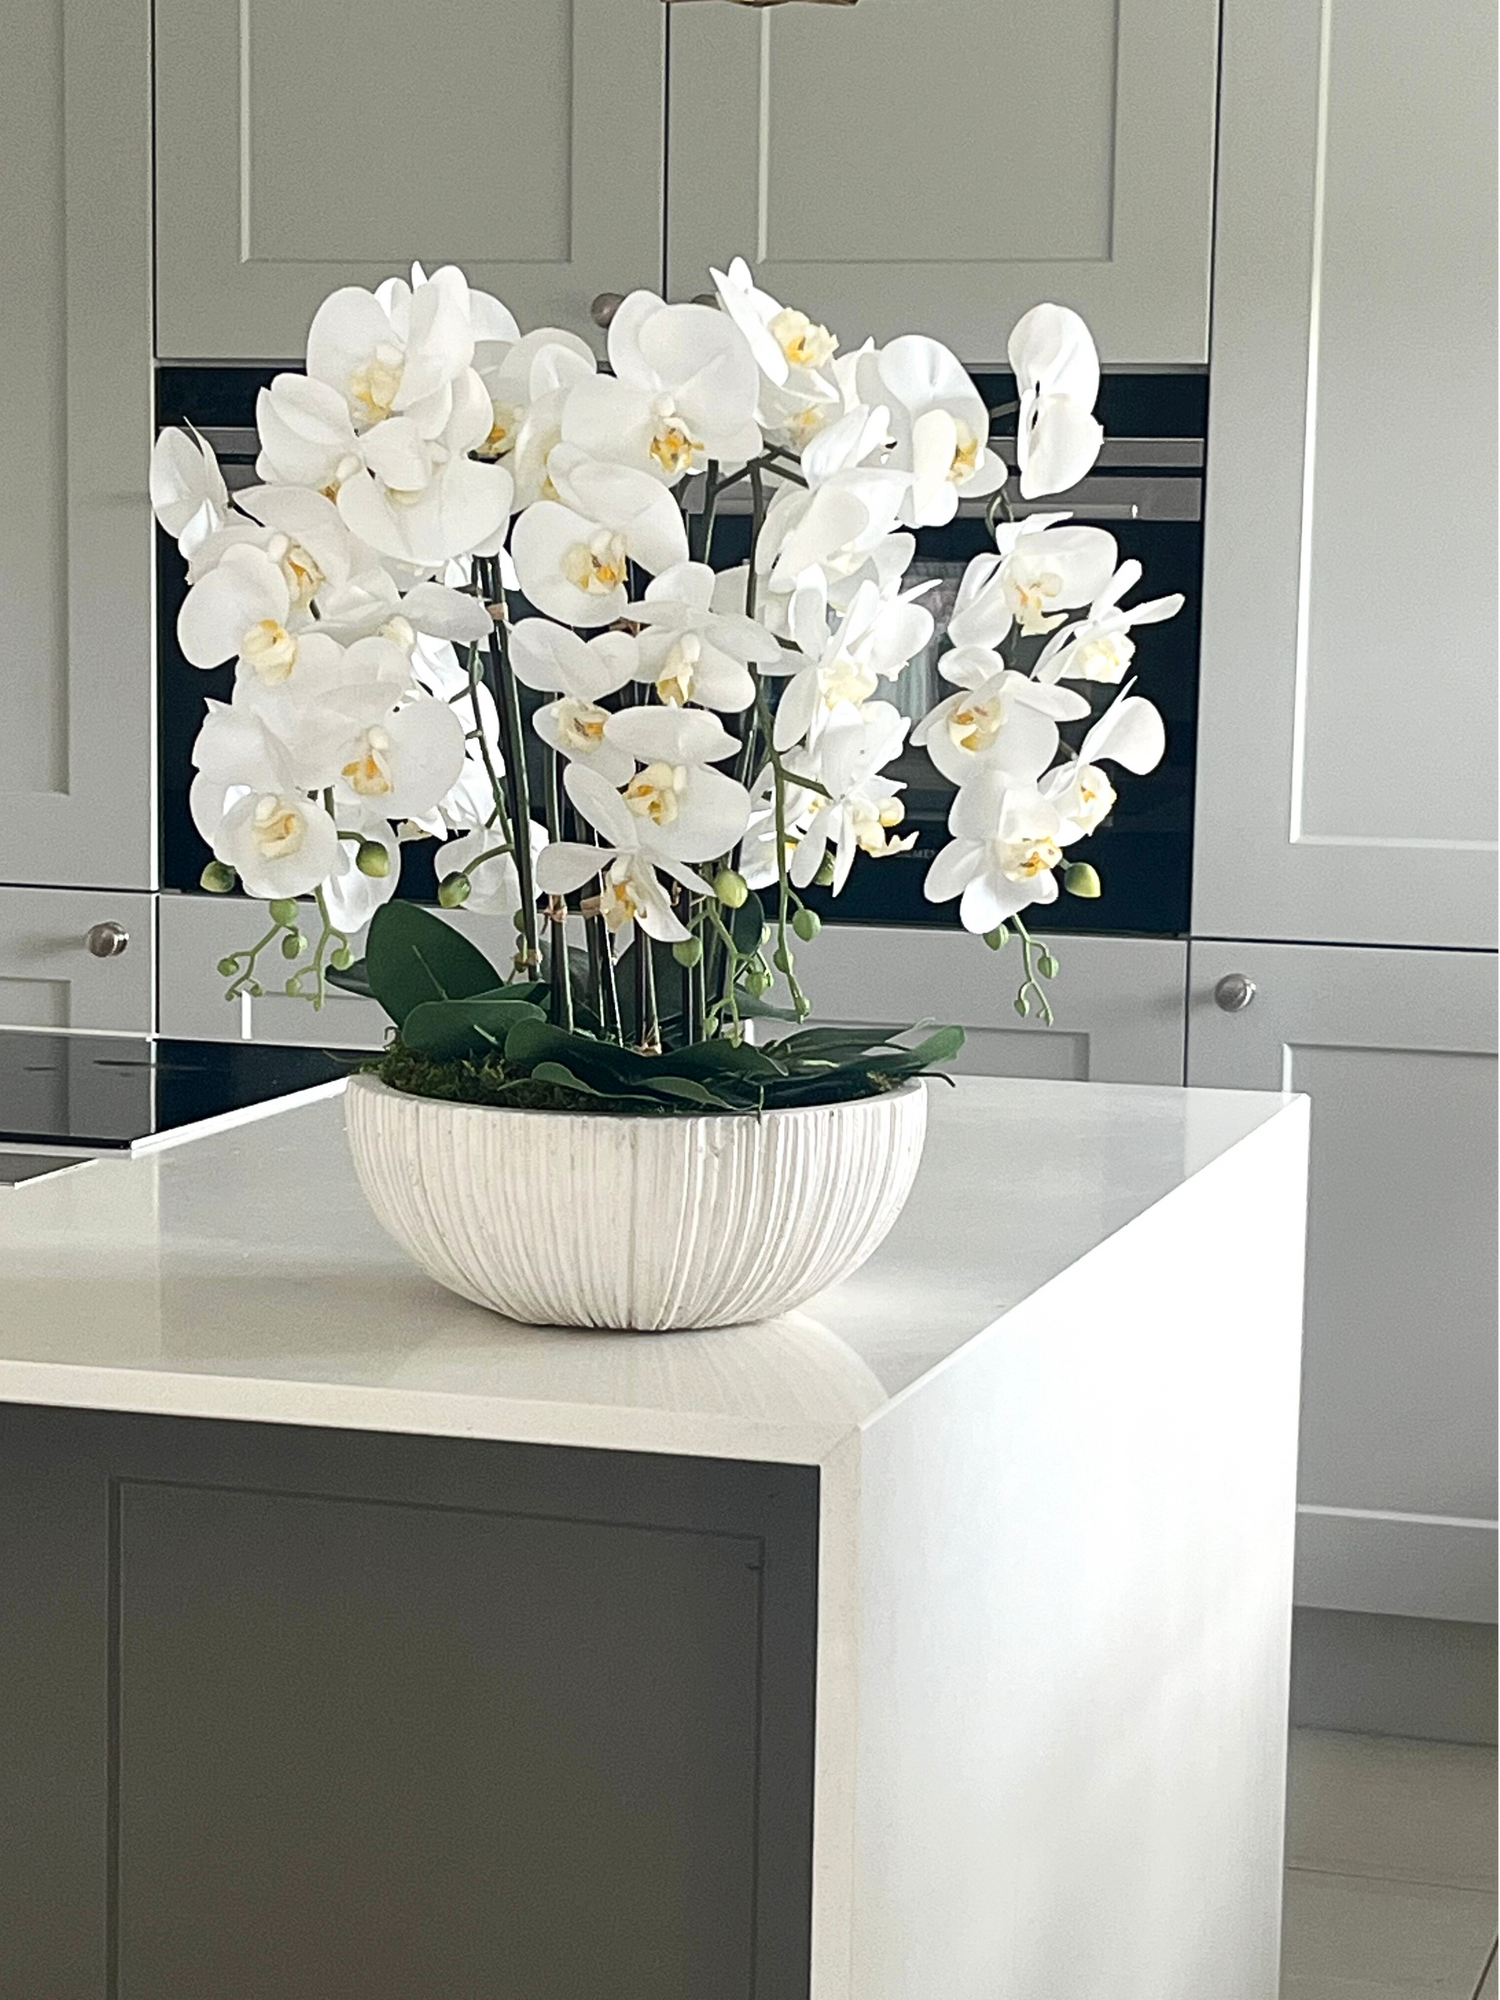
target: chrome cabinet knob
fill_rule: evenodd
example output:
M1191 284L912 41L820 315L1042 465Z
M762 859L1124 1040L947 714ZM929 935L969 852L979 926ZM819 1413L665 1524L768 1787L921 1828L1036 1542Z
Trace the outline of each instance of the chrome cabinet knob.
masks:
M1220 979L1214 989L1214 1001L1220 1009L1228 1013L1237 1013L1247 1008L1253 1000L1257 990L1255 982L1245 974L1231 973Z
M592 300L590 307L590 315L596 325L602 329L607 329L624 299L624 295L616 292L602 292Z
M122 954L129 945L129 934L118 922L106 921L94 924L87 932L84 941L89 953L98 958L110 958Z

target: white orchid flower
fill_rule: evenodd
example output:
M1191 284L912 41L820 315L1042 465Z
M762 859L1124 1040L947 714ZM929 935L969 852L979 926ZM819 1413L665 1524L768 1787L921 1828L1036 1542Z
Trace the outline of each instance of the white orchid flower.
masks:
M340 747L334 788L336 797L390 819L412 818L431 811L452 788L464 769L466 750L463 724L450 706L432 696L418 695L378 721L356 730Z
M672 479L709 458L738 464L758 455L762 440L755 418L760 376L749 342L727 315L700 304L667 304L656 294L640 289L626 296L610 321L607 338L609 361L619 384L648 409L654 445L649 449L661 475Z
M496 828L478 827L442 844L433 860L439 882L460 874L466 875L472 887L463 907L472 912L510 918L520 909L522 900L518 870L512 853L494 851L504 844ZM532 820L529 829L533 868L549 842L545 828Z
M1092 602L1114 574L1118 551L1114 537L1101 528L1071 524L1035 526L1034 521L1003 525L997 532L998 553L974 558L967 567L948 629L955 645L996 647L1015 624L1026 637L1050 632L1063 623L1068 610Z
M1134 657L1135 643L1128 635L1133 626L1164 621L1180 612L1185 600L1179 592L1124 608L1118 600L1141 579L1142 567L1138 560L1127 560L1091 604L1086 618L1075 625L1055 632L1038 658L1034 672L1043 680L1074 679L1116 686L1123 681Z
M335 809L335 825L340 836L335 861L324 886L330 920L342 931L351 935L367 925L377 909L393 896L400 878L400 859L397 835L388 821L375 811L342 803ZM387 874L373 877L358 868L358 853L367 842L383 848L387 858Z
M933 615L913 598L932 587L931 581L918 585L915 592L891 595L872 582L863 583L833 633L828 633L820 574L815 569L805 573L792 605L791 622L802 653L783 659L782 668L797 666L777 705L774 736L778 752L799 742L816 739L829 714L843 703L860 707L874 694L881 679L895 679L912 657L931 641L934 629ZM821 638L822 651L812 653Z
M721 307L744 336L758 366L771 384L784 386L793 370L812 371L825 367L833 359L839 341L826 327L813 323L805 313L784 305L756 285L751 269L744 259L736 256L725 273L713 268L710 272Z
M191 664L207 670L235 657L268 683L290 677L296 665L300 642L295 628L308 622L301 606L294 619L292 591L281 564L254 542L235 542L223 549L219 562L190 587L178 615L177 632L180 649Z
M888 406L895 445L890 463L912 474L905 518L911 526L940 525L954 518L961 497L981 497L1001 488L1008 474L1003 461L988 447L989 412L962 363L941 343L922 335L905 335L861 358L857 377L865 404Z
M212 846L228 807L251 791L272 792L297 789L292 757L261 716L243 706L210 699L191 754L196 773L189 788L189 806L194 825L206 843Z
M1044 302L1026 313L1011 332L1007 353L1017 380L1020 403L1016 433L1021 495L1029 499L1067 490L1084 477L1096 462L1105 434L1092 413L1099 392L1100 372L1097 351L1085 322L1068 308Z
M227 809L212 839L215 858L235 869L243 886L253 896L268 899L292 898L309 893L328 878L337 864L339 841L334 819L319 805L298 792L250 790Z
M521 619L510 631L510 658L518 680L534 691L569 696L592 704L622 688L636 673L638 665L637 641L629 633L609 631L585 641L576 633L545 618Z
M256 424L261 446L256 463L257 477L267 484L296 485L328 493L360 469L356 434L345 397L330 384L308 375L283 373L257 393Z
M608 783L617 787L626 783L635 771L635 760L628 752L606 740L606 728L611 712L592 701L566 695L537 709L532 719L536 735L553 750L595 772Z
M358 287L343 287L327 297L313 318L307 341L307 375L332 387L343 398L356 431L363 432L398 414L421 411L420 421L428 421L436 407L439 428L447 419L441 403L452 384L470 368L475 342L469 288L461 272L447 266L413 289L400 280L389 280L376 295Z
M923 886L927 899L938 903L960 897L960 921L970 933L986 934L1032 904L1054 902L1059 891L1052 871L1062 859L1063 822L1054 805L1033 785L1015 782L1005 772L989 769L961 788L949 814L950 843L934 858Z
M160 433L152 450L149 475L149 495L155 515L162 527L176 538L182 555L190 556L205 540L227 523L230 513L228 492L214 452L201 436L173 427Z
M537 881L545 893L563 895L602 875L598 907L622 950L637 924L651 937L675 943L688 935L656 873L658 868L698 895L712 896L712 887L703 877L660 843L661 829L648 811L638 810L595 773L574 764L565 773L565 786L575 808L603 837L604 847L574 842L552 842L537 863ZM743 816L729 840L720 848L706 847L703 856L729 850L743 833L749 810L749 797L742 787L732 786L744 801ZM734 782L700 768L693 775L733 786Z
M489 433L476 449L481 457L500 457L515 451L528 415L537 405L556 397L559 414L562 394L580 380L598 372L593 350L579 336L561 329L545 327L506 342L483 342L475 348L474 366L490 399L492 420Z
M688 559L686 533L680 510L661 483L637 469L592 461L579 448L563 443L549 454L549 474L560 499L535 503L517 519L510 548L522 592L537 609L565 624L587 628L611 624L624 615L628 600L628 573L631 560L655 576Z
M348 584L356 568L367 568L374 558L355 540L334 504L322 493L294 485L262 485L243 489L236 497L240 509L267 532L269 539L262 544L285 571L298 608L303 610L326 591L338 591Z
M748 669L752 664L769 665L781 661L781 645L754 618L714 608L715 572L705 563L687 562L662 573L647 588L643 599L627 606L626 616L644 628L638 636L639 680L653 684L661 701L678 705L691 703L726 712L742 712L754 700L754 685Z
M909 722L891 703L872 701L861 710L845 704L833 712L818 743L815 774L830 797L818 797L791 859L790 878L799 889L812 883L831 844L834 851L833 894L838 894L845 884L858 851L879 857L907 850L915 844L915 833L892 840L891 831L905 815L897 797L904 785L877 775L901 751Z
M760 890L779 880L776 789L776 771L768 764L753 790L748 824L738 857L739 870L750 888ZM781 818L785 831L785 856L788 866L815 812L826 802L820 793L796 781L794 758L784 764L792 779L782 786Z
M821 571L828 591L865 568L888 541L899 517L910 482L908 474L879 467L853 467L832 473L813 489L785 488L773 498L755 552L756 571L762 580L760 597L768 630L789 630L789 599L809 570Z
M466 455L488 435L492 407L477 374L469 368L445 389L446 413L438 429L416 415L392 416L363 433L358 442L366 471L344 481L338 489L338 510L353 533L377 554L425 572L481 548L504 529L515 489L509 471L499 462L482 462Z
M1058 721L1079 719L1090 711L1086 698L1069 690L1048 686L1007 668L1000 654L972 647L944 655L939 669L960 691L939 702L916 726L912 741L926 749L933 765L956 785L968 783L983 769L998 769L1019 780L1034 781L1051 762L1059 747Z

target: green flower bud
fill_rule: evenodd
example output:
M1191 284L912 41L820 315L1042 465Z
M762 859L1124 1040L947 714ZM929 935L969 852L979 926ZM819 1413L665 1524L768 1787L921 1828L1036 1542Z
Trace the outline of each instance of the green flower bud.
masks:
M246 989L253 1000L264 996L264 988L259 981L251 980Z
M294 926L297 920L298 910L296 902L290 899L279 899L269 903L269 914L273 922L288 928Z
M382 843L372 840L361 840L357 851L356 862L358 870L371 879L385 879L390 873L390 855Z
M217 961L217 970L220 976L230 978L234 976L238 968L238 962L236 958L227 956Z
M306 947L306 941L299 929L293 928L283 935L280 946L283 957L288 960L294 960L301 956Z
M284 990L289 997L300 997L302 992L302 984L300 978L294 975L286 980Z
M1064 886L1068 893L1083 899L1098 899L1101 894L1101 884L1099 875L1091 865L1086 863L1075 863L1068 868L1064 877Z
M440 883L438 889L438 900L441 907L451 909L461 907L469 898L473 886L467 874L457 873L446 877Z
M1044 951L1038 961L1038 971L1040 976L1049 980L1056 977L1060 969L1059 961L1048 951Z
M1013 1003L1014 1009L1021 1018L1027 1018L1029 1014L1029 1003L1026 994L1022 993L1017 995Z
M765 970L753 969L745 975L745 984L748 991L758 997L764 994L772 984L771 974Z
M798 938L805 942L810 942L817 937L821 929L821 919L815 911L804 907L796 912L792 920L792 928Z
M342 972L348 971L354 963L354 952L347 946L341 946L334 951L331 957L331 964L335 970Z
M784 973L790 973L793 968L793 960L792 955L786 947L778 945L773 954L772 962L776 969Z
M835 877L835 860L833 854L825 852L813 879L819 887L832 887Z
M214 859L206 865L200 876L200 887L209 893L218 894L228 893L236 886L237 878L234 868Z
M512 914L513 926L518 933L525 933L527 919L524 909L518 907Z
M731 909L738 909L746 904L750 890L743 876L733 869L726 868L719 871L714 882L715 894L722 905Z
M703 956L702 940L694 935L674 942L671 953L678 964L690 968L699 964Z
M993 951L999 951L1003 949L1008 940L1010 933L1005 925L1001 924L994 929L984 934L984 942Z

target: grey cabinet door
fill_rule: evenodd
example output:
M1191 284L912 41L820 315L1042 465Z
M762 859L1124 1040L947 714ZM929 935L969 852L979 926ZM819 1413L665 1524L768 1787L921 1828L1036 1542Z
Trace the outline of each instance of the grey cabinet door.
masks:
M154 899L148 894L95 890L0 888L0 1027L74 1028L144 1034L154 1027ZM99 957L88 948L88 934L96 925L113 925L125 939L123 948Z
M928 1018L964 1027L967 1042L951 1069L966 1074L1145 1083L1182 1083L1187 946L1182 941L1048 935L1062 970L1048 988L1055 1018L1052 1028L1018 1018L1012 1007L1021 976L1018 946L995 955L976 937L954 930L829 925L811 947L798 948L798 973L819 1021L905 1028Z
M1028 306L1050 297L1085 314L1109 363L1191 363L1206 360L1218 13L1213 0L858 0L857 8L673 6L667 263L674 296L703 291L708 266L744 254L768 290L829 324L846 346L918 330L943 338L970 364L1003 364L1008 329Z
M1299 1599L1334 1608L1492 1621L1495 1615L1496 961L1490 954L1194 942L1191 955L1188 1080L1194 1084L1306 1090L1312 1100L1312 1146L1299 1528ZM1249 1005L1232 1014L1215 1005L1216 984L1232 972L1248 975L1257 989Z
M153 532L145 489L151 430L150 4L135 0L92 11L53 0L0 0L0 159L5 196L0 217L0 605L0 882L149 887L154 879L153 728L151 605Z
M1495 943L1496 286L1494 4L1483 0L1409 10L1372 0L1226 0L1208 461L1194 931L1220 936L1482 947Z
M473 283L505 298L524 326L547 323L588 331L588 303L598 291L660 282L665 24L661 0L432 0L416 10L398 0L365 0L355 9L331 0L158 0L156 45L158 353L176 359L300 357L314 308L337 285L371 285L417 260L461 263Z

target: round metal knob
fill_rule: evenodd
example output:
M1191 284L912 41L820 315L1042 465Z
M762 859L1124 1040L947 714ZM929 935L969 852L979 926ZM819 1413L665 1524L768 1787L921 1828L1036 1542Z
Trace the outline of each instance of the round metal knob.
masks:
M106 921L94 924L86 933L84 942L88 951L97 958L111 958L124 952L129 944L129 934L118 922Z
M593 299L590 308L590 315L596 325L602 329L607 329L624 299L624 295L616 292L602 292Z
M1220 1009L1229 1013L1237 1013L1248 1007L1254 999L1257 990L1255 982L1245 974L1231 973L1220 979L1214 989L1214 1001Z

